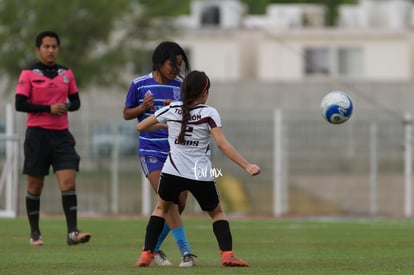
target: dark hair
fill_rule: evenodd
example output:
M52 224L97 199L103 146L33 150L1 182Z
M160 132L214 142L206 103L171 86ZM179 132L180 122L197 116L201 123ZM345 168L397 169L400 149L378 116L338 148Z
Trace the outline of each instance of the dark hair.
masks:
M182 84L181 91L181 95L183 103L182 108L182 118L181 129L180 133L178 137L178 143L183 143L184 141L185 132L188 122L190 118L190 111L193 103L204 91L208 91L210 87L210 80L207 75L203 72L199 71L191 71L185 78Z
M165 64L165 61L169 59L174 67L178 68L176 61L176 55L182 55L185 66L185 74L189 73L190 67L188 58L185 52L182 47L175 42L169 41L163 41L156 47L153 53L152 58L152 67L153 71L157 71L161 65Z
M38 34L35 41L36 48L39 48L41 45L44 37L54 37L56 40L59 47L60 45L60 40L58 34L52 31L43 31Z

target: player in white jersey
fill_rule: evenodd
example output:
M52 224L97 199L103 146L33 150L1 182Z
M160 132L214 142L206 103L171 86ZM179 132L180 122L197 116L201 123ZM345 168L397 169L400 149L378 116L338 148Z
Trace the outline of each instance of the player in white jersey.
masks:
M210 129L217 127L221 127L221 122L220 117L216 109L204 104L199 104L191 108L190 115L185 132L185 140L178 142L178 137L181 131L182 109L183 102L174 102L169 107L157 113L156 117L158 121L163 121L169 124L169 128L171 132L168 138L169 139L170 149L169 155L162 169L162 173L174 175L194 180L209 181L214 181L214 175L209 172L212 171L210 161L210 152L209 145L211 140ZM201 171L209 171L204 173Z
M157 204L149 220L146 231L144 247L138 260L135 265L139 267L149 266L154 256L154 250L158 237L162 230L165 216L172 204L179 204L179 194L186 189L191 192L198 202L203 211L207 211L212 220L214 233L216 237L220 251L223 266L248 266L247 262L234 256L232 244L232 238L229 223L221 205L219 193L215 185L214 175L209 173L211 167L209 147L211 136L219 149L230 159L240 166L248 173L254 176L261 172L260 167L255 164L251 164L227 141L221 129L221 122L219 114L216 109L205 104L209 95L210 81L205 72L193 71L184 78L181 91L183 102L174 102L158 111L153 115L140 122L137 126L137 131L151 131L163 128L168 128L168 138L170 146L170 151L167 159L163 167L158 189L158 197ZM177 221L177 226L183 221ZM172 228L176 225L169 224ZM189 257L194 257L190 253Z

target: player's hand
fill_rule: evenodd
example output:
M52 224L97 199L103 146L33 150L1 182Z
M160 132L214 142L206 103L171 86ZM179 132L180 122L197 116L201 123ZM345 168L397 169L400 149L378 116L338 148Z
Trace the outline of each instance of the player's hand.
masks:
M165 106L169 105L172 101L172 99L166 99L163 104Z
M259 166L255 164L249 164L245 169L247 173L248 173L253 176L257 175L261 173L261 170Z
M59 103L55 103L50 106L50 113L55 116L59 116L58 117L63 115L67 112L67 108L66 104Z
M148 92L147 92L144 97L143 102L141 105L141 108L145 110L153 110L154 108L154 97L152 93Z

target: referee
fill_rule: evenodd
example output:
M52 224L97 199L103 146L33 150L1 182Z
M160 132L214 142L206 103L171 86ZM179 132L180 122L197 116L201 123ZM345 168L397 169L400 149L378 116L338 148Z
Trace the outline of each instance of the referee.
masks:
M75 149L75 140L69 130L68 112L80 109L80 100L77 85L72 71L56 63L60 45L60 38L55 32L47 31L38 34L35 43L39 61L30 68L22 71L18 80L15 97L15 110L27 113L26 132L24 147L24 162L23 173L27 175L26 209L31 232L30 239L30 246L40 246L44 245L39 225L40 199L44 183L45 176L49 174L50 165L52 166L61 191L62 203L67 226L67 245L74 245L88 242L92 235L88 233L81 233L77 226L77 200L75 179L79 166L80 158Z

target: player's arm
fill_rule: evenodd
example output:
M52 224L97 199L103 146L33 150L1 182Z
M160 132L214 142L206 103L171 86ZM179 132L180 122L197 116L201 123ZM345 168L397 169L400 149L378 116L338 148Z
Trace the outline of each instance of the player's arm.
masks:
M49 105L35 104L28 101L28 97L24 95L18 94L16 94L15 99L15 107L16 111L31 113L47 112L52 114L56 116L60 116L67 112L67 108L66 104L59 103L55 103L51 105Z
M136 128L137 131L141 131L146 132L154 131L162 129L168 129L168 127L166 124L160 123L158 121L155 116L156 115L151 115L151 116L144 119L143 121L139 122Z
M51 105L49 105L35 104L28 101L28 97L24 95L20 94L16 94L15 97L15 107L16 111L26 112L30 113L47 112L51 112Z
M136 118L140 116L146 112L146 110L140 105L139 105L135 107L127 107L125 106L123 110L123 118L126 120L131 120Z
M241 167L248 173L251 175L256 175L260 173L261 172L260 167L254 164L250 164L233 146L225 137L222 131L221 127L213 127L210 132L215 142L215 143L220 150L231 160L237 164Z
M32 89L31 84L32 83L28 76L28 72L24 69L20 74L16 90L15 99L15 107L16 111L31 113L47 112L51 112L51 106L49 105L31 103L28 99Z
M129 107L125 106L123 112L123 116L125 120L129 120L134 119L140 116L145 113L149 109L153 107L154 105L154 97L151 93L146 93L142 103L139 105L135 107Z
M79 109L81 104L80 101L79 94L77 93L67 96L69 101L66 105L67 111L75 111Z

